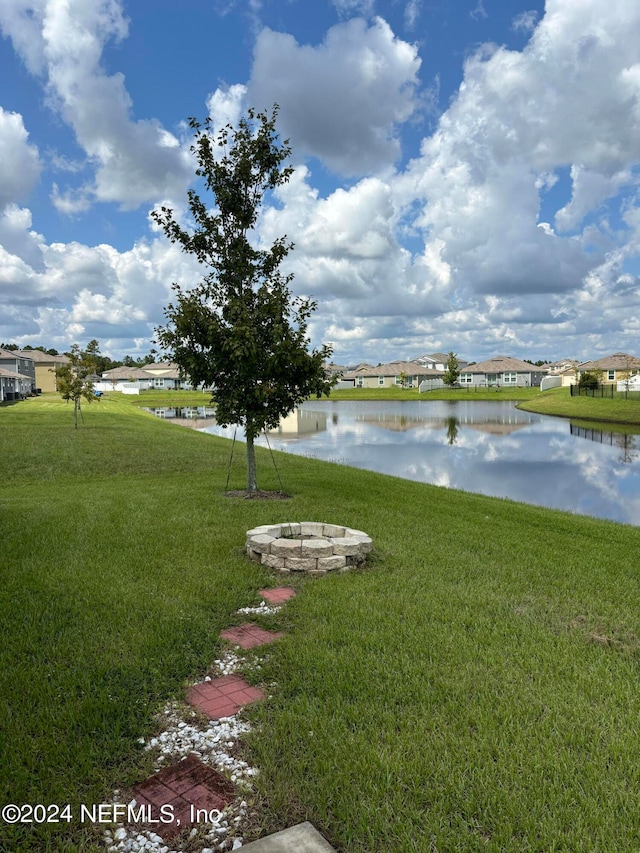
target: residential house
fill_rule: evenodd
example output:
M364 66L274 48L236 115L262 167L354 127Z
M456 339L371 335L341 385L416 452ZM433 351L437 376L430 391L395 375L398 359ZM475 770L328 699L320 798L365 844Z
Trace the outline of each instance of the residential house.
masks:
M106 391L110 390L121 391L125 393L138 393L142 391L152 389L173 390L193 388L189 380L185 378L180 368L172 362L149 363L141 367L119 367L106 371L102 375L102 381L96 385L96 389Z
M640 373L640 358L624 353L616 353L596 360L583 362L577 366L578 376L587 371L594 370L602 371L602 384L611 384L628 379L631 377Z
M334 387L336 389L340 389L353 388L355 384L354 376L358 372L372 367L372 365L366 362L361 362L356 365L349 366L345 366L342 371L338 376L338 380Z
M174 390L183 389L192 390L193 386L180 367L176 363L169 361L163 362L145 364L142 369L154 377L154 383L152 387L165 390L169 389Z
M413 361L395 361L373 367L369 366L362 366L351 372L344 374L343 381L352 381L355 387L362 388L377 388L400 386L404 382L406 387L417 387L422 380L441 377L443 372L425 367Z
M34 393L36 388L35 367L33 359L23 355L18 351L0 349L0 402L21 399Z
M35 386L43 392L54 392L58 390L57 379L55 373L56 369L63 366L69 362L69 358L65 355L52 355L37 349L31 350L22 350L18 352L21 357L30 359L34 362L35 370Z
M119 391L125 393L137 394L142 390L147 390L154 387L154 375L139 367L128 367L122 366L103 372L101 381L94 383L95 390L106 391Z
M449 356L443 353L433 353L431 354L427 354L411 359L411 361L430 369L441 371L445 371Z
M546 375L546 370L519 359L507 356L496 356L488 360L477 364L466 366L460 375L459 382L463 387L476 386L498 386L510 387L539 386L541 381Z
M558 361L542 365L547 371L549 376L565 374L568 371L574 371L578 364L578 360L565 358Z

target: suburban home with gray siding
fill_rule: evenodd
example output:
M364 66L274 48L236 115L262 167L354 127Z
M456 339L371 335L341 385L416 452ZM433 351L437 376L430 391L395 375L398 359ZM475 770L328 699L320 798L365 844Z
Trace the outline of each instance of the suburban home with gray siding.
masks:
M417 387L422 380L442 377L442 371L424 367L416 362L406 361L394 361L389 363L379 365L374 367L364 366L343 375L343 381L353 381L355 388L386 388L400 386L404 378L405 387Z
M35 367L33 359L23 355L18 351L0 349L0 401L19 399L33 394L36 388Z
M467 365L461 373L458 381L463 387L484 386L509 387L538 386L547 372L546 370L521 360L507 356L496 356L486 361L472 365Z

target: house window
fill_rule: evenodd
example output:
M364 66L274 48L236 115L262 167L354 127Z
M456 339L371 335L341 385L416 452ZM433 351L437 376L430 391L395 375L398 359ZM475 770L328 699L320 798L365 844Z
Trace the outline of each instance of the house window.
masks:
M494 373L488 373L490 374L486 374L487 383L490 384L494 384L498 382L498 374Z
M383 376L379 376L378 379L378 385L380 386L384 386L384 378ZM397 376L396 378L396 383L397 381Z
M164 379L162 378L155 378L154 381L154 387L157 388L163 388L164 386Z
M459 378L459 382L462 384L471 384L472 382L472 374L464 373L462 373Z
M356 383L357 387L363 387L363 377L359 376L360 377L357 377Z
M613 381L615 378L615 370L609 370L607 375L609 381Z
M503 373L503 380L505 384L517 384L517 373Z

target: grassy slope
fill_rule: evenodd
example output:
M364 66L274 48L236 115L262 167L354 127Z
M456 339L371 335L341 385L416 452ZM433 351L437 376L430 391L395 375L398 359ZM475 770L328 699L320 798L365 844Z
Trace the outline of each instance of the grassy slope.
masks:
M571 397L569 388L560 388L547 391L519 404L519 408L543 414L574 418L574 419L632 424L640 424L640 400L619 398L614 399L583 397Z
M10 701L0 706L0 800L16 802L101 802L114 788L141 778L145 764L135 740L151 730L153 712L216 657L218 632L270 577L240 554L244 531L255 524L297 519L330 520L364 529L373 536L377 554L367 570L307 583L276 622L289 632L267 655L263 680L279 684L270 703L251 709L263 728L252 737L246 754L261 767L264 827L274 829L307 817L344 853L387 851L636 850L640 844L640 761L638 671L640 587L636 566L640 529L404 481L285 454L277 456L290 502L231 501L222 497L230 444L150 418L124 401L109 400L85 409L85 428L73 431L70 411L49 397L0 408L3 540L0 553L1 695ZM10 850L47 850L45 831L9 835L4 827ZM55 831L50 849L90 849L74 826L68 848ZM278 488L266 453L259 452L264 488ZM243 473L238 462L230 486L242 487Z

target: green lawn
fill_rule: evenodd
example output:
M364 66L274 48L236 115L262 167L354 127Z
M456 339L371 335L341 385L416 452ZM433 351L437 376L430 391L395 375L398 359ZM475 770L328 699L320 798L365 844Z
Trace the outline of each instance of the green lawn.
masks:
M223 498L231 443L152 418L116 395L84 408L84 426L74 431L71 409L50 395L0 407L2 546L0 550L0 801L5 802L102 802L113 790L143 779L149 765L136 740L154 731L154 715L168 698L180 697L188 680L203 675L220 650L218 632L236 620L235 609L256 602L259 587L281 581L247 560L241 552L245 530L257 524L290 520L327 520L363 529L374 537L375 554L365 570L300 583L301 594L268 624L288 633L266 653L259 682L270 685L271 700L249 710L258 726L245 747L247 758L262 770L256 784L263 832L308 818L343 853L438 851L637 851L640 847L640 580L637 569L640 529L401 480L286 454L276 454L290 501L251 501ZM19 831L0 825L0 851L92 851L90 833L75 825ZM262 488L280 487L267 452L257 449ZM242 455L235 453L230 488L244 487Z
M385 400L496 400L527 400L537 398L540 393L539 388L533 387L517 388L495 387L442 389L421 393L417 389L405 389L397 386L386 388L361 388L335 389L331 391L330 400L364 400L368 401Z
M636 397L626 399L622 396L614 398L595 398L583 396L571 397L569 388L558 388L543 392L520 404L519 408L539 413L588 420L632 424L640 424L640 399Z

